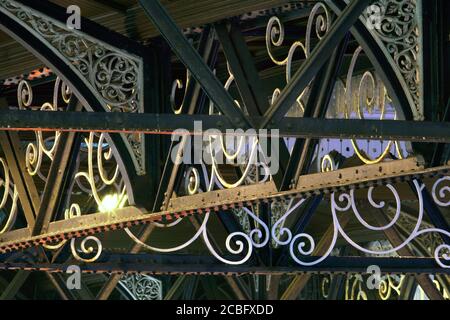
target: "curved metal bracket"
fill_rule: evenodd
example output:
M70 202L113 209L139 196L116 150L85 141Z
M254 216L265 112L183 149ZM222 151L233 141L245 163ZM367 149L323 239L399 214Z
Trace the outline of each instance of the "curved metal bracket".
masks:
M55 71L60 77L68 85L88 111L103 112L111 112L115 111L140 113L144 112L144 85L148 83L150 79L144 75L151 55L146 48L129 39L104 28L88 20L82 19L83 31L71 29L63 21L67 18L63 9L51 3L45 6L28 1L1 0L0 5L0 28ZM128 178L126 182L129 193L129 199L132 204L136 203L136 198L146 199L144 195L139 195L139 191L131 190L142 184L142 180L147 177L145 139L144 134L110 134L109 139L115 147L115 155L121 167L125 168ZM103 38L98 40L97 35ZM119 45L120 49L113 44Z

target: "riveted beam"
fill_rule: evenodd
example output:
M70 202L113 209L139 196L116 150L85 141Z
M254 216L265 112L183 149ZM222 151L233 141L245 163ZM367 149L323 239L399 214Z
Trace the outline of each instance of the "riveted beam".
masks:
M171 134L178 129L186 129L186 135L193 135L196 128L194 124L195 120L201 122L202 130L216 129L226 134L226 129L239 128L222 115L193 115L116 113L80 112L58 112L24 111L10 110L0 112L0 130L11 131L59 131L63 132L72 131L85 132L132 133L157 134ZM331 119L301 118L286 117L278 127L279 133L268 130L267 135L272 136L310 138L363 139L450 143L450 127L447 122L436 122L381 120ZM262 117L251 117L256 121L260 121Z

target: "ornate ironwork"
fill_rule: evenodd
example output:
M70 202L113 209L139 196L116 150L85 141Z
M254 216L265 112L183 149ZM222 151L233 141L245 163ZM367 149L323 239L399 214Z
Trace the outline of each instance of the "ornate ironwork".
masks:
M143 112L143 62L142 58L135 56L92 37L76 29L69 29L65 24L44 15L12 0L0 0L0 10L17 21L42 40L45 45L58 53L81 79L85 79L85 83L101 103L105 111L132 112ZM143 135L126 134L122 136L129 150L138 175L145 174L144 155L144 142Z
M306 33L304 42L300 41L295 41L290 47L286 58L278 59L272 49L284 45L285 33L283 24L278 17L274 16L269 20L266 29L266 44L267 52L272 62L279 66L285 66L286 83L290 83L292 72L292 67L294 54L299 50L302 55L306 60L309 57L313 49L313 42L312 40L314 35L319 41L329 31L331 24L331 17L328 9L323 3L319 2L312 7L308 20ZM299 93L297 100L297 104L289 111L288 115L293 116L302 116L304 111L304 105L309 93L309 85L303 92ZM272 97L272 104L274 103L281 92L281 88L275 88Z
M238 232L233 233L228 236L226 242L227 250L234 254L242 254L244 249L244 243L240 240L234 241L238 248L237 251L231 247L231 241L237 236L244 237L247 245L245 257L237 261L232 261L222 258L211 245L206 230L210 212L206 214L200 229L189 241L180 246L168 249L154 248L142 242L127 229L127 232L133 240L148 249L163 252L173 252L187 247L196 239L201 236L210 252L222 262L230 264L241 264L248 260L254 248L263 247L268 243L270 236L277 245L284 246L288 245L291 258L297 263L304 266L312 266L318 264L327 258L335 248L337 239L339 235L343 237L347 243L364 253L378 256L387 255L397 251L407 245L416 238L422 235L430 233L438 233L449 236L449 231L436 228L420 228L423 219L424 209L422 194L425 185L413 179L413 184L418 197L418 215L417 222L407 238L399 245L393 248L377 250L364 247L353 241L340 224L338 217L351 214L347 211L352 211L359 223L369 231L382 231L387 230L398 223L401 215L401 201L398 192L392 184L386 184L386 188L392 193L395 204L395 214L393 218L387 225L379 227L369 224L359 212L355 199L355 190L351 189L348 193L344 192L331 192L331 213L333 224L333 233L331 243L323 255L313 260L305 258L311 256L315 249L315 242L311 234L303 233L293 235L291 231L283 225L288 216L304 203L305 198L292 202L288 209L273 225L269 233L269 227L248 208L243 207L249 218L252 218L260 228L251 230L249 234ZM445 262L449 259L448 253L449 247L444 243L435 248L434 255L436 262L443 268L449 267ZM436 199L442 199L436 204L449 206L450 203L443 202L442 198L448 190L448 186L442 186L442 181L448 181L447 177L436 181L432 189ZM367 190L367 201L374 209L386 208L386 201L376 202L373 197L374 185ZM259 241L254 240L255 235Z
M73 200L73 195L85 194L93 199L96 206L102 212L110 211L124 206L128 199L124 178L126 174L119 166L113 154L113 145L107 134L91 132L84 139L77 157L77 167L75 171L74 179L70 182L68 191L71 196L67 197L64 215L65 220L81 216L83 211L88 210L88 205L80 209L80 204ZM45 182L47 181L47 172L42 172L42 163L52 162L59 143L61 133L57 131L53 133L44 135L42 131L35 132L36 141L28 143L24 159L29 176L37 177ZM46 102L40 106L33 106L33 91L29 82L23 80L18 84L17 94L19 110L29 108L46 112L66 110L66 106L58 104L61 101L68 105L72 93L66 84L57 78L55 82L52 102ZM98 237L90 236L82 239L77 250L78 240L70 239L70 245L73 256L78 260L86 262L96 261L100 257L102 250L102 245ZM44 245L46 249L55 250L65 245L66 241ZM94 243L96 246L86 246L88 242ZM109 173L106 169L106 162L111 169Z
M402 82L408 97L415 120L423 120L424 118L422 101L420 101L421 91L420 85L421 77L420 63L421 51L419 40L419 27L417 13L417 0L379 0L374 3L372 7L378 8L373 12L367 9L364 20L370 19L371 14L379 15L373 18L378 21L376 27L369 23L365 25L371 25L369 29L372 34L379 44L381 48L384 48L387 57L390 57L391 63L397 75Z
M146 275L140 274L124 275L119 283L133 298L135 300L162 300L162 282L156 278Z

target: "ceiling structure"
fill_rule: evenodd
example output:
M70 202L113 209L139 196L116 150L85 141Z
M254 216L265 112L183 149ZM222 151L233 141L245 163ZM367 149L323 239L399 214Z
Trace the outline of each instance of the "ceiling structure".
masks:
M443 18L450 8L446 1L334 0L317 1L249 0L150 1L142 0L50 1L0 0L0 201L0 290L2 299L54 298L59 299L353 299L449 299L450 285L448 261L450 234L449 121L449 62L448 23ZM82 273L81 290L68 289L69 267L77 265ZM80 29L69 28L67 8L75 2L82 16ZM379 288L369 288L370 266L378 266L382 276ZM227 129L241 130L225 135Z

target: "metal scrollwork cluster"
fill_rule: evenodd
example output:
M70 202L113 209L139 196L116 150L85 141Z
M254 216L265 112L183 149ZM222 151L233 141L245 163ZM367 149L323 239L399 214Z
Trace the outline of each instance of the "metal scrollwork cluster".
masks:
M74 178L69 185L67 199L65 205L64 219L71 219L77 217L86 212L93 206L101 212L107 212L124 206L128 200L128 195L125 180L126 175L122 171L114 156L113 145L108 135L103 133L89 132L81 143L77 157ZM35 131L36 140L27 144L25 156L25 162L28 174L46 182L48 173L44 168L50 168L47 164L52 162L60 140L60 132L49 132ZM52 102L47 102L39 106L33 105L33 90L28 81L21 81L18 86L17 96L19 109L29 109L49 112L54 111L64 111L69 103L72 93L66 84L57 78L55 82ZM98 259L102 252L102 245L98 237L90 236L80 240L70 239L70 246L73 256L78 260L86 262L92 262ZM58 243L48 243L43 246L50 250L55 250L60 248L68 242L63 241ZM81 208L78 200L73 197L83 194L94 201L89 201Z
M189 166L185 172L184 179L184 192L188 195L211 191L217 189L228 189L248 184L263 183L270 179L269 167L265 158L266 151L262 147L256 134L248 136L244 135L230 136L218 133L217 135L211 135L202 142L201 151L206 150L200 166ZM234 265L245 263L250 257L254 248L263 247L269 242L270 232L267 226L252 209L246 208L230 209L241 225L244 231L231 233L226 239L226 248L229 253L240 256L240 260L229 260L212 245L208 234L207 225L210 218L210 212L206 213L197 231L189 240L178 246L170 248L159 248L143 242L138 239L130 229L125 229L131 239L148 250L159 252L175 252L186 248L196 240L201 237L209 251L219 260L225 263ZM174 114L187 112L184 98L179 104L176 100L177 90L184 89L184 97L191 78L189 71L187 71L185 82L177 78L173 83L171 95L171 103ZM231 182L221 171L219 157L236 168L240 175L236 181ZM157 227L170 228L179 224L182 220L181 218L167 224L153 223ZM223 87L228 90L234 81L234 77L228 65L229 76ZM217 114L216 106L210 101L209 114ZM239 101L235 100L236 105L241 108ZM181 144L187 144L184 137ZM178 158L182 157L181 152Z
M376 27L369 28L374 36L380 43L380 47L384 48L388 57L391 57L394 66L400 80L402 80L407 93L414 116L416 120L423 120L423 106L420 100L420 73L420 58L421 52L419 40L419 27L417 13L417 0L379 0L374 2L372 6L377 8L375 14L379 14L379 20ZM368 12L364 18L369 19Z
M379 114L378 120L383 120L387 119L387 106L392 106L392 102L388 96L386 88L383 83L373 71L366 71L360 76L355 76L355 67L359 57L364 50L359 46L355 51L352 57L348 71L345 84L338 82L336 86L336 97L335 106L336 116L343 115L346 119L354 117L361 119L372 115ZM398 141L388 141L376 157L371 158L360 149L356 140L352 138L351 144L358 158L366 164L373 164L381 162L391 152L395 153L400 160L404 157ZM397 112L394 107L394 113L393 120L397 120Z
M227 236L225 244L228 252L234 255L238 255L240 260L230 260L222 256L212 244L209 238L207 226L211 213L207 212L204 217L202 222L197 231L190 239L181 245L170 248L160 248L152 246L139 240L130 229L125 229L130 238L140 245L149 250L160 252L175 252L186 248L196 240L201 237L209 251L219 260L227 264L236 265L244 263L250 258L254 248L264 247L269 242L270 234L268 226L250 209L245 207L235 212L243 227L244 231L233 232ZM201 165L203 172L200 174L196 168L192 167L187 170L186 175L186 190L188 194L192 194L204 192L200 187L201 183L200 179L203 177L203 184L210 192L215 186L221 189L226 188L233 188L245 183L251 160L247 168L237 182L233 183L228 183L225 179L220 176L218 169L214 167L214 161L212 158L212 167L211 176L209 176L205 164ZM182 219L179 219L167 225L155 225L159 227L172 227L178 224ZM249 223L250 219L253 220L253 224ZM256 148L256 144L252 148ZM252 229L251 225L255 225Z
M112 145L105 135L101 133L90 132L84 141L80 149L78 165L70 190L72 194L82 192L93 199L93 204L101 212L107 213L120 208L124 207L128 200L127 190L123 176L119 166L113 156ZM71 239L71 247L74 257L78 260L86 262L92 262L97 260L100 256L102 252L102 245L99 239L93 236L85 237L81 242L79 251L76 248L77 239ZM65 218L68 219L81 215L80 205L69 198L66 206L70 208L66 211ZM89 241L96 246L85 247Z
M431 227L423 228L422 224L424 211L424 206L422 192L426 186L413 179L413 184L418 197L418 216L413 229L402 243L395 247L377 249L373 248L366 248L352 240L340 223L340 216L353 214L357 221L369 231L385 231L394 226L400 221L402 212L400 196L394 186L388 183L385 187L393 194L395 213L391 221L383 226L375 226L368 223L358 209L355 199L355 190L341 193L331 193L331 213L333 224L333 233L331 243L322 256L311 259L316 247L315 239L309 234L304 232L294 235L290 229L284 226L286 219L298 208L304 203L305 199L301 199L296 202L292 201L289 205L288 209L272 226L271 230L260 218L247 208L243 208L248 216L260 228L251 230L247 233L237 232L230 234L226 240L226 249L233 254L242 254L244 249L244 242L236 239L237 250L231 247L231 240L238 236L243 238L248 246L246 253L241 260L233 261L221 257L215 250L208 239L206 224L210 216L210 212L206 214L202 224L196 235L183 245L168 249L155 248L141 242L128 230L129 234L135 241L151 250L163 252L173 252L187 247L196 239L201 236L211 253L222 262L229 264L241 264L248 260L254 248L262 247L268 244L270 238L279 246L289 246L290 257L299 265L310 266L318 264L327 258L334 251L338 236L342 236L349 245L366 254L376 256L384 256L393 254L410 243L418 237L425 234L434 233L450 236L450 231ZM448 178L443 178L436 181L432 187L433 198L441 197L437 205L444 206L450 206L442 197L448 197L449 187L443 185L443 180L448 181ZM436 261L441 268L449 268L449 246L445 244L440 244L435 249L433 253ZM374 186L367 189L367 198L369 205L376 209L388 208L385 201L376 201L373 197ZM390 284L387 279L382 288L381 294L387 295L387 290L395 290L396 286Z
M298 50L305 60L309 57L313 49L313 38L314 34L318 40L322 39L329 30L331 26L331 17L328 9L324 4L319 2L312 7L308 20L306 33L304 42L300 41L295 41L290 47L287 56L283 59L278 58L275 49L284 45L285 39L285 33L283 24L278 17L274 16L269 20L266 29L266 46L267 52L272 62L279 66L285 66L286 83L290 82L293 71L294 56ZM291 116L302 116L304 111L304 104L309 92L309 85L303 92L299 93L297 100L297 105L289 112ZM272 104L275 102L281 92L281 88L276 88L273 93L272 98Z
M396 205L396 212L394 218L387 225L379 227L369 224L358 211L355 200L354 189L347 193L338 194L334 193L331 194L331 208L334 228L332 242L324 255L314 261L305 261L297 257L295 249L302 255L311 255L315 247L315 243L312 237L307 234L301 234L293 237L290 243L290 247L291 257L298 263L305 266L318 264L322 261L330 254L336 243L338 235L341 235L346 241L349 244L360 251L365 253L379 256L389 254L395 252L409 244L413 240L422 234L431 233L439 233L448 236L450 235L449 231L436 228L429 228L421 229L421 225L423 218L424 208L422 192L426 186L413 179L413 184L418 197L419 212L416 225L405 240L399 245L392 249L377 251L367 249L352 240L350 236L345 232L339 221L339 215L349 214L346 212L351 210L361 225L372 231L381 231L389 229L397 223L401 214L401 203L397 190L391 185L387 183L387 188L391 191L395 199ZM443 268L449 268L448 261L450 259L448 251L450 248L445 244L441 244L434 250L434 256L437 263ZM372 207L379 209L383 208L387 205L384 201L378 202L374 201L372 195L374 187L369 187L367 196L368 201ZM305 238L305 241L301 241L296 248L294 244L296 238ZM304 250L305 246L309 247L309 250ZM300 200L297 205L304 201Z
M36 176L46 182L46 174L41 171L42 165L46 160L53 161L54 156L60 136L60 132L58 131L46 135L41 131L35 131L36 142L27 144L25 160L27 171L32 176ZM29 82L23 80L19 83L17 91L18 105L20 110L27 109L46 111L62 111L67 107L59 105L60 97L66 105L70 100L71 93L68 87L57 77L54 86L52 102L47 102L39 106L33 106L33 91Z
M143 112L143 63L142 58L129 54L122 50L109 45L77 30L67 28L65 24L44 15L12 0L0 0L0 10L10 16L39 37L44 39L46 44L53 50L57 50L61 57L66 60L68 66L72 68L81 78L85 79L85 83L102 104L105 111L133 112ZM127 134L122 136L128 147L138 174L145 174L144 158L144 143L142 135Z
M131 295L134 300L162 300L162 282L159 280L150 276L141 274L136 274L134 275L129 275L123 276L119 283Z

